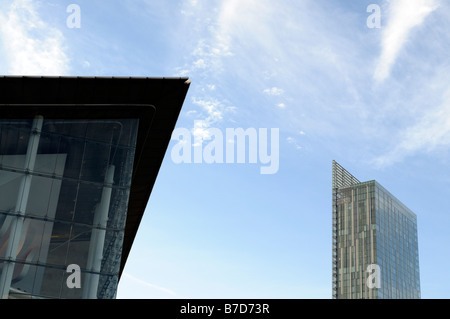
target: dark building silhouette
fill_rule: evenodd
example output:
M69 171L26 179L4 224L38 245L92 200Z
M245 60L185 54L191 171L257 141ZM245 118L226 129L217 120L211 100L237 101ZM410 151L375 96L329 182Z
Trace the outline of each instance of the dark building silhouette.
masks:
M104 299L115 298L118 283L156 178L190 84L188 78L28 77L0 77L0 292L2 298L92 298ZM69 277L78 273L67 272L69 266L79 267L80 288L69 284Z

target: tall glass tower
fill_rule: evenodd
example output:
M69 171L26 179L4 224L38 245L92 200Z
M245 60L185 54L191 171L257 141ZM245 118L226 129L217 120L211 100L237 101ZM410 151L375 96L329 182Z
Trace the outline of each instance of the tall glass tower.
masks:
M417 216L376 181L361 182L333 160L332 169L333 174L332 183L332 295L334 299L398 299L420 298L420 286L417 229Z

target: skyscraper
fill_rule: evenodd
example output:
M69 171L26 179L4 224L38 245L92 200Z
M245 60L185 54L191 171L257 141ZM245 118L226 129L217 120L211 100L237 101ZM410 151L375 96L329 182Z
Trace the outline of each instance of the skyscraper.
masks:
M399 299L420 298L420 286L417 229L417 219L416 215L376 181L361 182L333 160L332 169L332 287L332 298L337 299Z

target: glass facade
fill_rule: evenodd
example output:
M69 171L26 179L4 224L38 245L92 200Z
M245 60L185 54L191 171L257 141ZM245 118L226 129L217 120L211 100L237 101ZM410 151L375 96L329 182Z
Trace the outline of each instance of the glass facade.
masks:
M38 116L33 119L0 119L0 291L2 298L114 298L116 293L135 151L139 119L97 119L83 120L47 119ZM73 273L68 271L68 265L76 265L80 270L80 288L69 285Z
M379 184L375 182L375 188L374 199L376 202L376 247L377 263L380 267L381 277L381 286L378 292L379 298L395 298L408 299L412 298L417 299L421 297L420 292L419 258L418 253L417 222L417 216L406 207Z
M420 298L420 287L417 230L417 216L412 212L377 182L371 181L362 183L354 179L348 178L352 176L336 163L334 163L333 172L333 298L354 299L386 299L399 298L403 299ZM376 275L379 283L373 286L372 275ZM339 179L339 177L346 176L347 178Z

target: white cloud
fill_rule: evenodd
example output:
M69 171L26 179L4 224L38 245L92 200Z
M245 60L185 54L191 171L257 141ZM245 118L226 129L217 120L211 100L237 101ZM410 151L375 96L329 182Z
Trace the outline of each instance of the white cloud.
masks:
M201 144L203 140L208 140L211 138L211 134L209 130L208 131L209 125L205 120L197 120L195 121L194 122L194 126L192 130L192 134L194 138L194 142L193 146L197 146Z
M190 69L182 68L177 68L175 73L174 76L185 77L189 75L191 70Z
M280 88L276 87L271 87L273 88L268 88L263 91L263 93L274 96L278 96L283 94L284 92L284 90Z
M68 71L68 59L64 51L64 38L61 32L45 23L38 15L33 1L29 0L15 0L10 6L9 11L5 14L0 12L0 30L1 38L4 44L5 51L8 67L8 73L14 75L65 75Z
M299 150L302 149L302 146L299 145L296 139L290 136L286 138L286 141L290 144L292 144L295 148Z
M386 154L378 157L372 162L379 167L390 165L401 161L406 157L420 152L424 153L433 151L442 146L450 147L450 89L448 89L446 94L444 95L442 105L427 113L414 125L413 125L402 132L396 147Z
M188 116L191 116L197 114L197 111L195 110L190 110L186 112L187 117Z
M83 69L84 68L89 68L91 66L90 62L85 60L85 61L82 62Z
M220 121L223 119L223 113L225 108L222 103L215 99L200 99L194 97L192 100L193 103L201 107L207 114L206 118L202 120L198 120L194 121L194 126L191 131L194 138L194 145L197 145L201 140L205 140L210 139L210 133L208 129L211 125Z
M204 61L206 60L199 58L201 59L199 59L193 63L194 68L197 69L205 69L207 66L206 62Z
M190 58L193 62L189 62L182 68L185 74L189 74L201 70L212 71L219 74L223 69L223 64L222 59L225 57L232 56L229 40L225 40L226 36L217 31L217 25L211 24L208 28L209 32L199 39L195 48L192 52Z
M395 0L389 2L389 15L387 25L383 28L381 56L380 56L375 70L374 77L376 80L381 81L385 79L389 76L391 69L395 62L401 50L404 46L413 28L422 24L427 16L438 7L438 0Z
M433 60L423 68L430 72L426 74L406 72L402 80L408 81L409 88L405 87L405 83L395 82L389 88L374 85L373 79L381 80L387 77L403 50L407 50L407 44L415 27L422 25L439 4L440 0L390 1L389 15L382 11L381 50L379 57L374 52L374 46L378 46L377 39L361 25L360 17L366 12L348 10L348 6L331 5L321 1L302 1L276 4L267 0L227 0L211 6L199 0L197 19L194 23L199 31L194 41L198 46L192 49L187 64L192 69L195 61L203 60L207 66L204 70L197 67L195 76L202 90L202 98L196 101L206 112L205 120L228 120L224 105L228 102L219 102L207 88L207 83L216 83L218 89L213 93L242 92L261 93L257 102L254 95L246 101L249 95L244 94L235 99L230 93L231 104L241 103L243 114L272 106L269 111L271 124L286 127L292 137L303 143L304 132L308 132L309 139L317 138L327 140L351 136L350 143L358 150L364 145L372 145L366 148L366 159L387 149L386 137L394 144L396 138L408 148L412 148L412 141L407 143L407 134L401 136L398 131L418 122L418 117L426 113L421 96L431 96L429 81L425 78L431 76L435 64ZM423 51L406 51L408 58L429 62L422 56ZM440 35L436 32L425 43L430 52L435 50L433 39ZM379 58L375 75L373 64L366 62ZM296 140L288 139L288 143L299 146ZM443 92L434 88L435 96L440 96ZM447 41L443 42L441 51L445 51ZM267 98L278 99L265 104ZM430 25L436 31L436 22ZM335 147L331 141L326 147ZM398 150L401 155L406 150ZM361 132L355 136L354 131Z
M208 115L206 119L205 119L208 124L211 124L219 121L222 120L223 116L223 111L224 107L222 103L216 99L210 98L212 99L199 99L194 97L192 100L194 104L198 105L204 109L207 113Z
M162 292L169 295L174 296L174 297L177 296L175 292L167 288L156 285L145 281L135 277L127 273L123 273L123 277L125 277L125 279L129 279L131 281L143 286L151 288L158 291L158 292Z
M193 10L198 4L198 0L190 0L188 1L183 1L183 9L180 10L181 14L189 16L194 15L194 11Z

